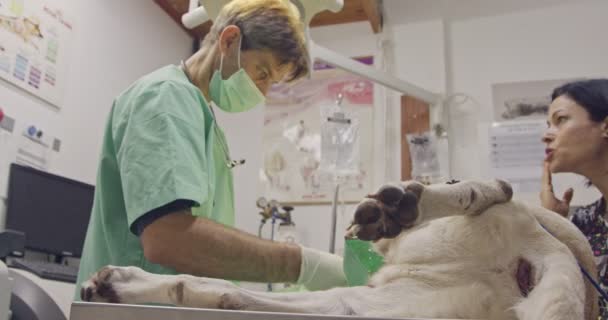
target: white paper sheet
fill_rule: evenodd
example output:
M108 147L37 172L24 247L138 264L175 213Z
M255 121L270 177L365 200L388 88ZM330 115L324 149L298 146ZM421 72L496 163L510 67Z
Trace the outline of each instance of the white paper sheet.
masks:
M512 185L515 192L538 192L540 189L540 181L544 156L545 145L541 141L543 133L546 127L544 121L516 121L511 122L496 122L491 125L489 129L490 168L494 177L509 181Z

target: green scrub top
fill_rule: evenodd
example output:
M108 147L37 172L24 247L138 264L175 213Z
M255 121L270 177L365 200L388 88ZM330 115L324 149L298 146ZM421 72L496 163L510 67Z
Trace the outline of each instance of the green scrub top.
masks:
M130 231L131 224L145 213L179 199L193 200L196 204L192 211L194 216L205 217L230 226L234 225L233 175L226 164L226 156L221 144L227 147L225 136L215 122L208 105L198 88L192 85L179 67L171 65L160 69L138 80L115 99L106 125L97 176L94 203L81 259L75 296L79 300L80 284L105 265L136 266L153 273L164 274L176 274L174 270L150 262L145 259L139 238Z

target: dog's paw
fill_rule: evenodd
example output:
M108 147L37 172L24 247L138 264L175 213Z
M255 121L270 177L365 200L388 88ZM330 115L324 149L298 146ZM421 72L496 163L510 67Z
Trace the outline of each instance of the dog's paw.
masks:
M81 301L100 302L120 303L119 297L112 283L115 281L116 275L115 275L117 268L112 266L106 266L101 269L90 278L89 280L82 284L80 292Z
M470 181L465 183L471 186L468 193L463 194L460 202L467 205L464 208L467 214L477 215L494 205L509 202L513 196L513 191L511 185L505 181L496 179L491 181L483 182Z
M108 266L101 269L87 281L83 284L80 292L82 301L135 304L144 303L151 303L208 308L231 308L236 309L242 304L238 292L238 287L226 280L188 276L189 275L165 275L149 273L137 267L122 267Z
M217 306L218 309L233 310L246 310L250 306L247 302L246 296L241 292L237 290L231 290L223 294L219 298L219 302Z
M397 236L403 228L411 227L415 222L418 216L418 210L417 206L419 197L424 187L419 184L414 183L402 186L388 185L383 186L375 193L370 195L359 204L355 211L353 223L349 229L348 234L353 235L362 240L373 241L383 238L393 238Z
M136 267L127 267L105 266L96 273L87 281L83 283L80 292L81 299L84 301L97 302L122 303L132 303L130 291L126 288L137 289L139 282L145 282L145 278L146 272Z

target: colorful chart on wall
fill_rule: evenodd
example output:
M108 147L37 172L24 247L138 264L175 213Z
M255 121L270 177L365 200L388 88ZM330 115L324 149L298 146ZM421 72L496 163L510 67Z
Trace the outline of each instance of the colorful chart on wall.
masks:
M66 16L65 12L54 1L34 0L0 0L0 78L5 80L44 100L57 107L61 106L64 93L71 41L73 33L73 20Z
M283 84L272 88L267 98L264 121L263 144L263 166L260 170L261 196L276 200L282 203L301 204L313 204L328 203L332 201L336 182L335 176L321 169L321 127L324 119L322 115L329 105L335 106L340 93L342 97L340 107L358 123L356 169L352 172L340 177L340 201L358 202L372 190L373 124L373 82L350 73L321 63L316 63L311 79L304 79L292 84ZM373 57L356 58L365 64L373 64Z

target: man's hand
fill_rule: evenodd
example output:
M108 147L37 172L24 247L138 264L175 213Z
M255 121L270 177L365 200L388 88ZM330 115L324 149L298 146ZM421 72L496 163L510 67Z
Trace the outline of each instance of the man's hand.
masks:
M551 173L549 168L549 164L545 161L544 165L541 183L542 183L540 196L541 204L544 208L548 209L557 213L564 217L568 217L570 203L573 197L573 188L568 188L565 192L562 200L557 199L555 195L553 190Z

